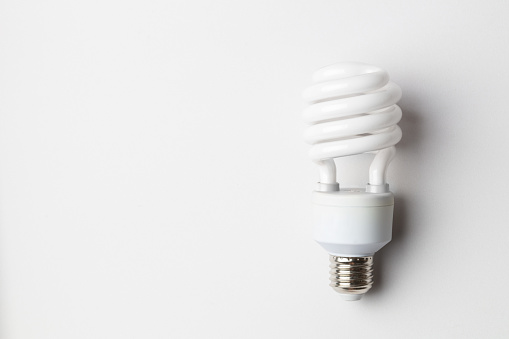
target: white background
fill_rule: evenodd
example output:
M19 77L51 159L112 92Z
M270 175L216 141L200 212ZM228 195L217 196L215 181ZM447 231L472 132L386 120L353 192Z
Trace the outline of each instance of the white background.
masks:
M509 9L508 1L287 1L32 1L0 1L0 335L1 339L180 338L509 338L509 185L508 181ZM302 92L316 68L342 60L367 62L385 68L403 91L403 138L388 178L397 199L393 241L375 256L376 284L361 302L343 302L328 285L328 255L311 238L310 195L318 172L307 156L308 146L302 141ZM371 157L367 155L338 160L341 185L364 186Z

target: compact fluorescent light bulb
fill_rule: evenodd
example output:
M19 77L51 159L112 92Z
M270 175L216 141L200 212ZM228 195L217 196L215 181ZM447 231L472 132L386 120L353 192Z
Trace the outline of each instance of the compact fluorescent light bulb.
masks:
M344 62L331 65L320 69L313 74L313 85L305 90L303 96L310 105L305 110L303 115L305 122L309 124L305 132L305 140L311 144L310 157L319 167L320 180L313 194L314 222L314 239L330 254L331 286L346 300L358 300L371 288L373 281L372 273L373 255L391 240L394 198L386 181L386 170L396 151L394 146L401 139L402 133L397 123L401 120L402 111L396 104L401 97L401 89L390 81L387 72L377 67L361 63L351 62ZM369 182L365 188L340 188L336 178L336 169L334 158L363 153L376 153L369 170Z

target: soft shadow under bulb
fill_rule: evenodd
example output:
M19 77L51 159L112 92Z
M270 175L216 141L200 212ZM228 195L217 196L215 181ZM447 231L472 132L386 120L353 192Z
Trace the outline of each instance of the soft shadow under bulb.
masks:
M312 197L314 213L314 239L330 254L330 285L346 300L359 300L373 285L373 255L391 240L394 198L386 181L386 170L396 151L394 146L401 138L401 131L397 124L401 118L401 110L396 104L401 97L401 89L390 81L387 72L377 67L365 64L352 62L344 62L331 65L318 70L313 74L313 85L304 91L304 98L310 104L305 110L303 115L305 122L309 124L305 132L305 140L311 144L310 156L319 168L320 180ZM336 169L334 158L358 154L373 153L375 157L369 169L369 182L365 188L341 188L336 179Z

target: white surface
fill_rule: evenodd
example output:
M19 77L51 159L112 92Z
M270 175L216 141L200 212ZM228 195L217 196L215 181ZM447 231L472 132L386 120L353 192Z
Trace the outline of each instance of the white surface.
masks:
M351 256L358 257L371 256L378 251L392 239L392 231L394 204L394 197L392 193L383 193L375 194L355 189L343 189L336 192L313 192L312 198L313 202L313 237L330 255L347 257Z
M313 84L304 91L303 96L310 106L304 110L303 117L305 122L309 124L304 132L304 139L312 145L309 154L320 168L319 183L327 186L332 184L337 186L336 175L337 170L333 158L355 155L370 152L378 152L370 167L370 185L386 186L386 170L395 153L394 145L401 140L402 134L401 130L397 124L400 120L402 115L401 109L395 104L401 99L401 88L389 80L389 76L386 71L378 67L357 62L339 62L319 69L313 73ZM330 191L328 186L324 191Z
M508 338L509 275L506 261L509 256L509 186L507 178L509 50L508 1L226 1L1 1L0 6L0 331L1 339L162 338L411 338ZM312 239L310 194L318 177L302 140L302 92L316 68L341 60L357 60L383 67L403 90L402 138L387 178L396 197L394 239L375 256L375 285L362 301L346 304L328 285L328 256ZM365 185L371 155L339 160L339 180L344 187Z

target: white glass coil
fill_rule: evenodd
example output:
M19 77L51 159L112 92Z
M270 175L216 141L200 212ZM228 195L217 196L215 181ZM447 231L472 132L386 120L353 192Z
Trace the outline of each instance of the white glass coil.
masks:
M401 120L402 112L396 104L401 97L401 90L397 85L390 81L387 72L380 68L366 64L350 62L344 62L331 65L320 69L313 74L313 85L304 91L304 99L311 105L305 109L303 116L305 122L309 124L305 132L305 140L312 145L309 156L320 165L320 182L326 184L335 183L336 170L333 159L339 157L377 151L377 155L370 169L370 185L385 185L385 171L395 152L394 146L402 137L401 131L397 123Z

